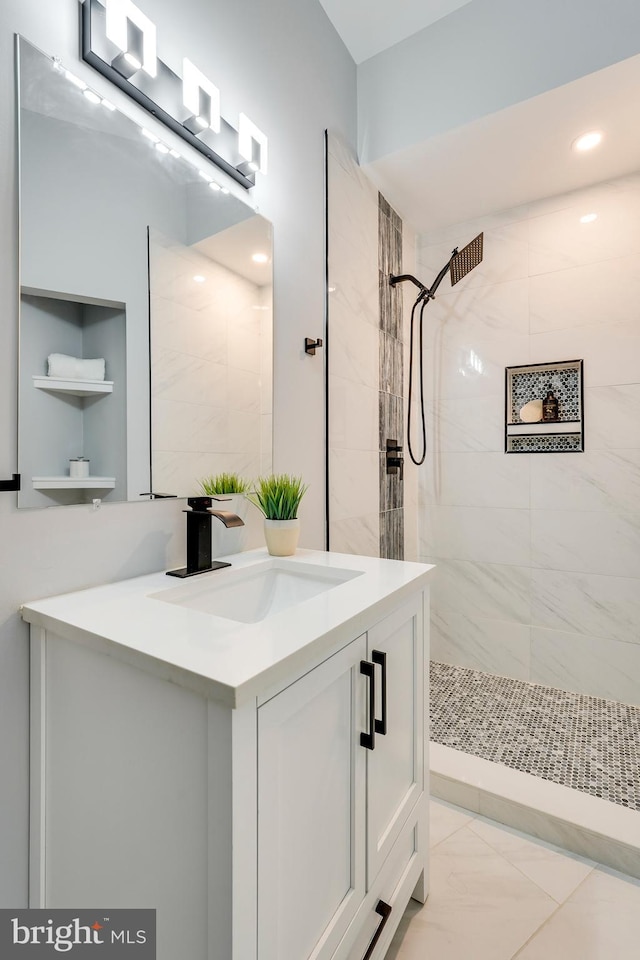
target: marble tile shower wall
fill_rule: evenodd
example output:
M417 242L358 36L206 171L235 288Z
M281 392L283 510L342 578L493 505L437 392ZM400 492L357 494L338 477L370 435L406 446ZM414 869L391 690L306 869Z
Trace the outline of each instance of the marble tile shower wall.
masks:
M446 290L428 308L426 367L429 373L428 400L432 451L420 474L419 557L438 563L431 656L441 661L631 703L640 703L640 298L640 175L633 175L422 237L418 249L419 276L433 277L455 245L467 243L480 229L485 231L485 261L452 291ZM504 455L504 366L584 358L585 453ZM596 212L597 220L581 224L581 216Z

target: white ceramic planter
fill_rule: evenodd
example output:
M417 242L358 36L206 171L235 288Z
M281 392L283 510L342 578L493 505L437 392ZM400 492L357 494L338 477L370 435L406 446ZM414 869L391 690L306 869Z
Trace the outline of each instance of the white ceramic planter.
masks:
M300 522L298 518L289 520L264 520L264 529L267 548L269 553L274 556L290 556L295 553L300 533Z

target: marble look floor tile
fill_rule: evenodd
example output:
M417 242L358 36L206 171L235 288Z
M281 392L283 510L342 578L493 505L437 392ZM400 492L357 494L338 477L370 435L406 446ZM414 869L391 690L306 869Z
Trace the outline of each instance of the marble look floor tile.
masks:
M468 827L491 846L558 903L564 902L593 870L596 863L570 854L551 844L528 837L524 834L482 818L476 818Z
M433 849L431 856L431 891L427 902L412 918L399 945L394 944L387 957L396 960L423 960L428 956L445 960L510 960L515 953L556 909L557 903L465 825Z
M593 871L568 900L517 955L518 960L549 960L556 957L562 960L631 960L638 955L638 944L640 940L640 882L600 867Z
M472 821L473 817L469 812L446 802L432 799L430 803L429 813L430 839L430 847L432 848L446 839L462 827L468 825Z

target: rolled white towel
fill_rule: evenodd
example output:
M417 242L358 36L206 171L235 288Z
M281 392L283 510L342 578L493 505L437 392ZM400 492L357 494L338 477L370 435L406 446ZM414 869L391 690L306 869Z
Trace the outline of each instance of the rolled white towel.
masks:
M48 376L61 379L94 380L104 381L105 377L105 358L91 359L83 359L61 354L50 354L48 358Z

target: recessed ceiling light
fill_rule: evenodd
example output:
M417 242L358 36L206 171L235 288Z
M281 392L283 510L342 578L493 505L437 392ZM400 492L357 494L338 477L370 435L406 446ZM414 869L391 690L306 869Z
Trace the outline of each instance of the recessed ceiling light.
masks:
M599 145L602 139L602 133L596 131L592 131L578 137L573 143L573 146L575 150L582 152L590 150Z
M257 263L264 264L262 263L267 263L269 258L266 254L262 253L256 253L252 255L252 260Z
M201 275L195 275L193 278L194 282L201 283L205 282L205 277Z
M588 213L590 214L583 215L580 219L580 223L587 224L592 222L596 220L598 216L596 213Z

